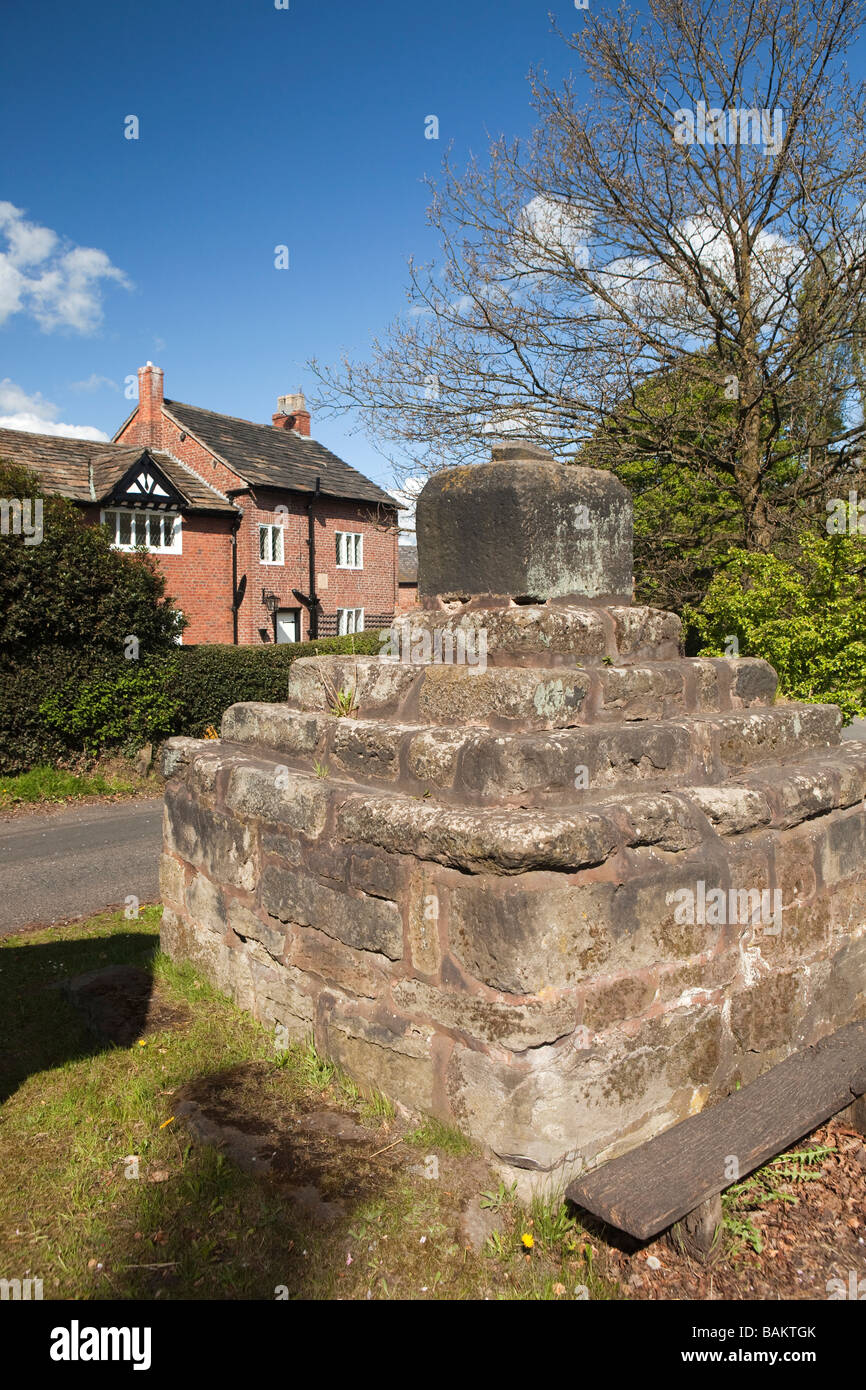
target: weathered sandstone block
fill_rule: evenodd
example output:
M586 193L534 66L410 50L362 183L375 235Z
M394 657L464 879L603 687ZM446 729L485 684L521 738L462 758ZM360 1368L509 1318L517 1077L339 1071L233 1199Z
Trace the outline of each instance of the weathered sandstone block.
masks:
M577 467L562 467L546 452L532 446L506 445L495 451L492 464L442 470L427 482L417 517L419 549L419 598L449 593L547 600L570 595L630 600L632 592L632 510L628 491L610 474ZM501 542L506 535L511 543L506 550Z
M463 1126L507 1164L557 1175L625 1151L753 1079L793 1051L866 1014L866 746L840 739L838 710L776 701L776 674L760 659L681 658L678 618L632 604L628 498L615 480L510 447L490 464L434 477L418 501L418 528L425 607L383 632L381 657L309 657L292 664L287 704L238 704L224 713L220 740L169 741L161 881L164 949L192 963L266 1025L309 1038L363 1084L377 1087L405 1105ZM332 710L332 690L353 692L348 718Z

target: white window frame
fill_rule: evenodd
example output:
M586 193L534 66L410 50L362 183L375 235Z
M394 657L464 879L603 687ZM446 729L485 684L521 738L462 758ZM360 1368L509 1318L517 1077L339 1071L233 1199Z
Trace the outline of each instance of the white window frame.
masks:
M338 608L338 635L342 636L360 633L364 631L364 620L365 610L361 608Z
M182 554L182 519L179 513L153 508L138 508L110 507L101 509L100 521L113 532L112 548L125 552L131 552L143 546L152 554ZM171 544L151 544L150 537L151 528L150 523L153 518L159 518L161 522L169 519L172 523ZM129 516L131 541L127 543L120 540L120 516Z
M337 567L342 569L363 570L363 533L336 531L336 561Z
M284 566L285 560L284 527L270 523L259 523L258 527L259 545L258 556L260 564ZM262 558L262 532L267 532L269 536L269 549L272 554L274 552L273 540L275 533L279 538L279 558L266 559Z

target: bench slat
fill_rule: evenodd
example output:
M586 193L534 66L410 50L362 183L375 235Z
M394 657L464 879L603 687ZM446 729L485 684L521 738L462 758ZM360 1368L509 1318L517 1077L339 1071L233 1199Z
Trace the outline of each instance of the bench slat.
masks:
M743 1178L866 1092L866 1022L850 1024L770 1069L764 1075L711 1108L676 1125L651 1140L569 1183L565 1195L575 1204L615 1227L643 1240L657 1234L710 1198ZM733 1155L739 1163L739 1178L731 1178L725 1162Z

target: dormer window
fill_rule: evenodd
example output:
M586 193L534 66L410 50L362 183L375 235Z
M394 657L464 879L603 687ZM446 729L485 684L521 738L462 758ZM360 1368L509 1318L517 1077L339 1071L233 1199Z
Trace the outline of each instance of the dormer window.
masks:
M147 508L137 509L113 508L102 510L101 521L108 527L114 548L124 551L130 551L143 546L150 552L182 554L181 519L178 513Z

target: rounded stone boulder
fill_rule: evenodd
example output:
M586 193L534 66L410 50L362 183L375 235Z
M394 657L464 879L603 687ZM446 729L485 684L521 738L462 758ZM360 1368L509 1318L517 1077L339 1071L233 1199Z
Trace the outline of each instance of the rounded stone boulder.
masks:
M598 601L631 602L633 583L633 536L631 495L611 473L560 463L537 445L512 443L494 447L491 462L442 470L429 479L418 498L416 521L419 563L418 598L429 605L438 596L495 602Z

